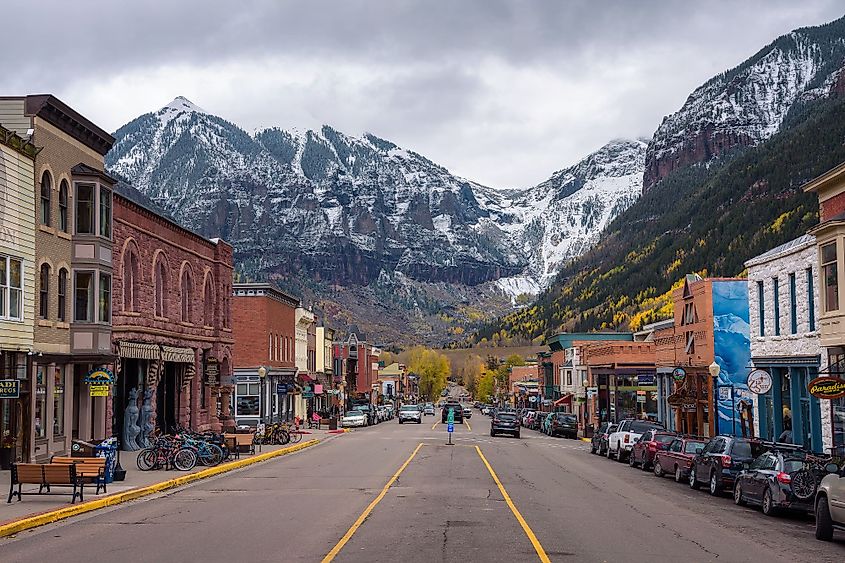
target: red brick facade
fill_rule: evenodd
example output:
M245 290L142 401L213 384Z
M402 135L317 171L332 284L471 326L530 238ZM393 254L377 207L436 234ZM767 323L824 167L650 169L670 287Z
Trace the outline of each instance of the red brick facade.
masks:
M251 368L261 366L269 368L295 368L295 311L298 304L297 299L269 286L262 286L262 289L250 289L250 286L263 284L239 284L236 289L232 304L233 326L235 345L234 366L238 368Z
M820 222L824 222L844 212L845 212L845 192L844 192L834 196L827 200L819 203Z
M220 240L207 240L119 194L114 195L114 217L113 339L116 353L120 359L118 366L118 383L115 387L115 432L119 437L123 430L131 389L138 391L137 405L141 413L140 420L167 432L177 425L219 430L228 417L233 345L231 322L232 246ZM216 363L219 376L205 366ZM147 419L144 418L144 391L147 399Z

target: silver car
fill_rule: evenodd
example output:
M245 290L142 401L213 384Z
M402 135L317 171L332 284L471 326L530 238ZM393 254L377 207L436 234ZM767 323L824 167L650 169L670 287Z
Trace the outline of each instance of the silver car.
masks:
M422 414L417 405L404 405L400 407L398 414L398 420L399 424L406 422L413 422L419 424L422 422Z
M840 468L836 463L829 463L824 467L829 473L822 479L816 494L814 506L816 519L815 530L815 537L820 540L829 541L833 539L834 530L845 531L845 467Z

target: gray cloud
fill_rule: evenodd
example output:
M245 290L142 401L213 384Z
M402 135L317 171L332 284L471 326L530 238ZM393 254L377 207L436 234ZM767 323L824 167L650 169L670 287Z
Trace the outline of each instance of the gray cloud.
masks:
M782 33L803 25L816 25L842 16L842 5L833 0L710 1L562 1L542 0L414 1L314 0L299 2L244 0L237 2L183 1L111 2L43 0L37 4L18 2L3 5L4 21L32 21L30 35L7 41L0 55L0 94L53 92L109 130L182 94L209 110L249 129L268 125L308 127L328 123L352 135L369 130L419 152L476 181L501 187L534 184L614 137L650 135L664 115L677 109L691 90L715 74L737 64Z

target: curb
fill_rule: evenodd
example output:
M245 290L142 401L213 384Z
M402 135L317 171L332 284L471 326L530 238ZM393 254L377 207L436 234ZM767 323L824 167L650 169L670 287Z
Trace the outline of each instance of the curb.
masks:
M320 443L320 439L313 439L305 442L270 452L256 455L252 457L223 464L200 471L144 487L132 489L76 505L54 510L17 520L0 526L0 538L6 537L30 529L110 506L119 504L210 477L298 451Z
M579 439L584 442L591 443L591 439L582 437L582 438Z

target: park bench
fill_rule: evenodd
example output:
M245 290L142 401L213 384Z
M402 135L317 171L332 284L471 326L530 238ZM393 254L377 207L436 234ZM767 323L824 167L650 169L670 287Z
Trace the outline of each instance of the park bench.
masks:
M87 483L93 483L97 485L95 494L99 494L102 487L103 492L107 493L107 487L105 475L105 467L106 459L99 457L83 457L53 456L51 460L52 464L75 464L77 477L81 478Z
M72 505L78 497L83 502L83 495L84 481L77 476L75 464L45 464L17 463L12 465L9 496L6 503L11 503L13 498L17 495L18 501L22 500L22 495L30 495L53 494L50 487L61 486L67 486L72 487ZM23 492L20 487L24 484L39 485L38 492Z

